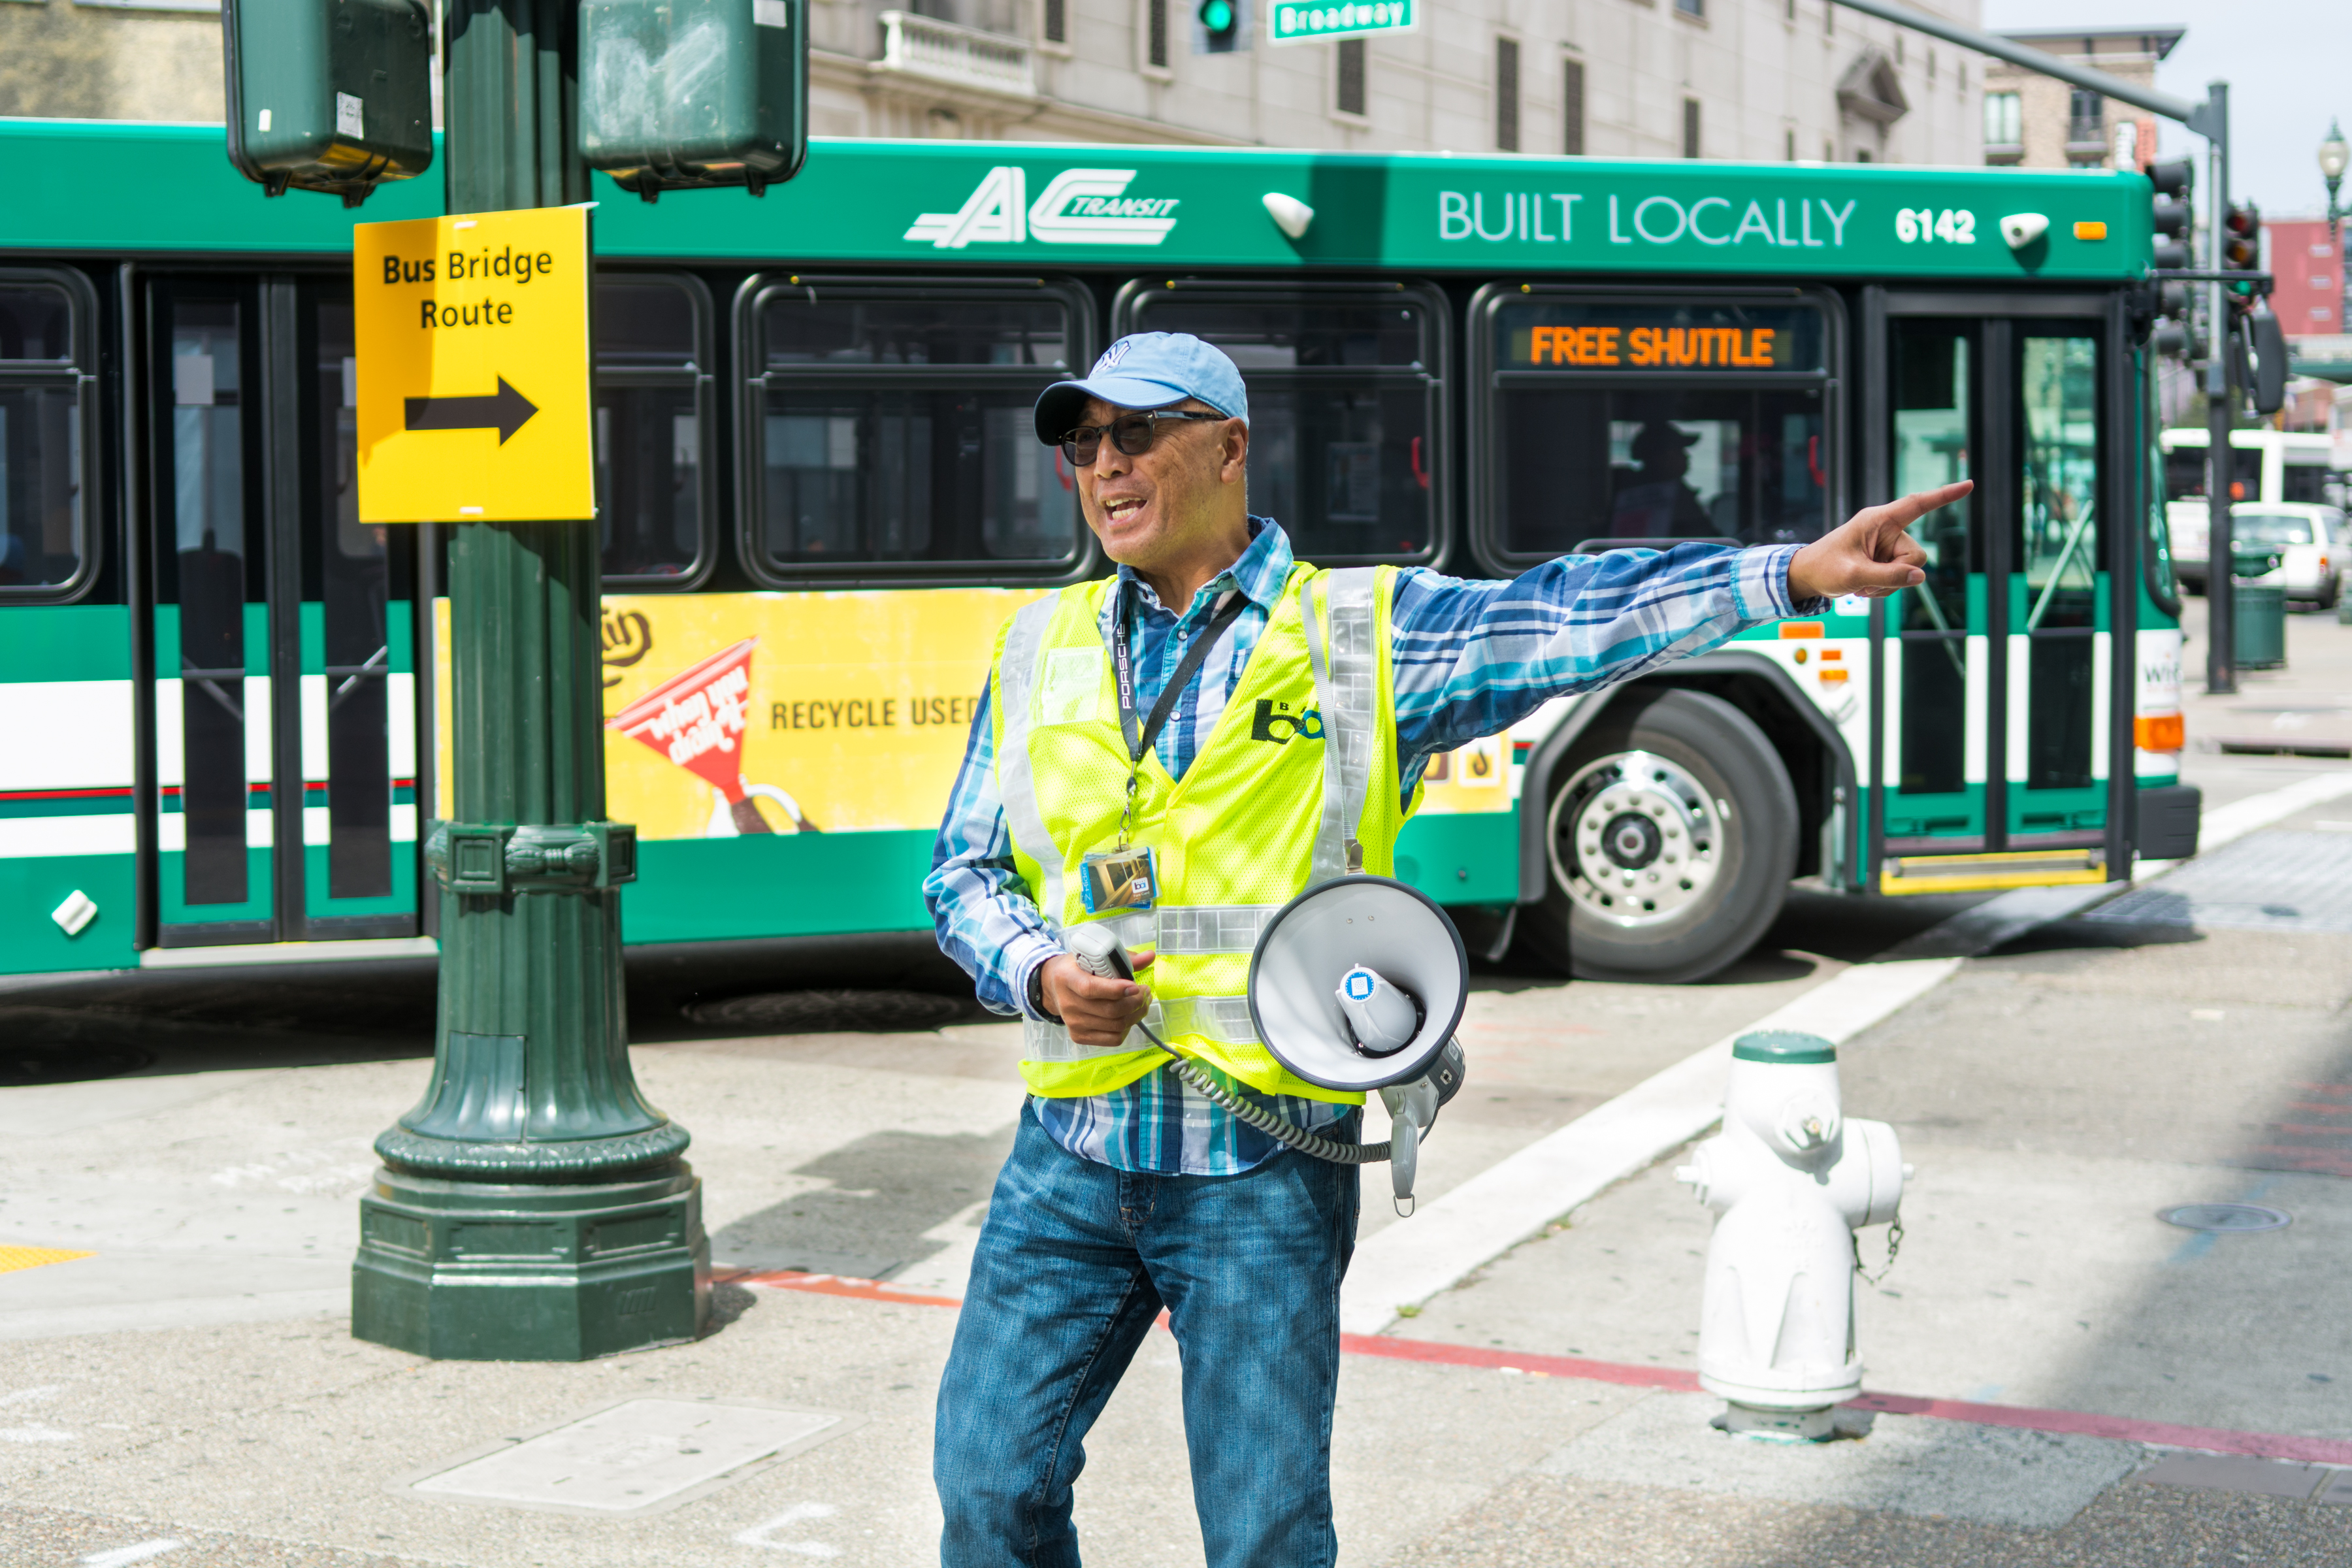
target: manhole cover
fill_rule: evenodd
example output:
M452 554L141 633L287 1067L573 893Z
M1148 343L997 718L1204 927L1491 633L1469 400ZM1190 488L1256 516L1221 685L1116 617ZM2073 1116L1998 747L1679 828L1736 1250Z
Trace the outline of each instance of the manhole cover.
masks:
M2206 1232L2254 1232L2282 1228L2292 1224L2292 1215L2270 1207L2246 1204L2196 1204L2177 1206L2159 1212L2158 1218L2176 1226Z
M903 991L808 990L759 994L688 1005L683 1011L689 1019L700 1025L779 1033L893 1032L932 1029L952 1021L964 1013L964 1004L952 997Z
M0 1086L14 1087L64 1083L110 1078L147 1067L153 1061L149 1054L132 1047L89 1045L47 1046L20 1044L0 1047Z

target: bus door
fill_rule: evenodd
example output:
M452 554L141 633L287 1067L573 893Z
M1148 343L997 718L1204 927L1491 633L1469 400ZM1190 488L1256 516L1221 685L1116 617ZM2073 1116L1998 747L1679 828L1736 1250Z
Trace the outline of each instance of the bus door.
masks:
M148 283L148 527L152 672L146 697L154 736L152 868L157 941L163 947L411 936L419 929L415 841L416 733L410 531L357 522L352 303L344 278L159 277Z
M2104 298L1903 294L1874 288L1864 292L1866 374L1878 384L1864 400L1866 484L1872 496L1899 495L1968 477L1976 492L1914 527L1928 555L1926 582L1879 606L1874 616L1877 770L1872 805L1883 891L1922 892L2105 879L2120 847L2113 793L2116 668L2113 630L2114 549L2129 549L2132 531L2116 527L2124 464L2106 447L2127 425L2120 326Z

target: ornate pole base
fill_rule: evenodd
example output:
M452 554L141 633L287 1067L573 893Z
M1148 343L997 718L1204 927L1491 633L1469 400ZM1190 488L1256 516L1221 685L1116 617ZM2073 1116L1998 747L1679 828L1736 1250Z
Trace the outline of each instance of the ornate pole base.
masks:
M353 1266L352 1332L356 1338L436 1359L579 1361L693 1339L702 1331L709 1310L709 1258L700 1215L701 1184L683 1161L635 1179L584 1185L513 1184L447 1180L382 1169L361 1205L361 1245Z

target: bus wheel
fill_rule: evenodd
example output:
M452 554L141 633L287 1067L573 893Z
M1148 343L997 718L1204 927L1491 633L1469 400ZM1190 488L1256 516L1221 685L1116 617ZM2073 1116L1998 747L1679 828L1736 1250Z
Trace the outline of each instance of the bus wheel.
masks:
M1549 875L1544 901L1523 911L1539 945L1580 978L1673 984L1704 979L1743 957L1779 914L1794 868L1799 819L1794 795L1781 760L1759 728L1729 702L1690 689L1650 689L1620 696L1578 741L1562 763L1546 822Z

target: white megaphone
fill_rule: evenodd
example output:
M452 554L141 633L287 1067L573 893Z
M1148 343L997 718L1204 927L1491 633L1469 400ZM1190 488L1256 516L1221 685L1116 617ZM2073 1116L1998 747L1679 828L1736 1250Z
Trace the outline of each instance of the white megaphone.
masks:
M1465 1005L1468 975L1465 949L1451 920L1434 901L1402 881L1355 874L1324 882L1294 898L1265 925L1253 956L1246 995L1256 1034L1285 1068L1313 1084L1343 1092L1380 1090L1392 1118L1391 1161L1394 1193L1401 1205L1412 1194L1419 1142L1464 1080L1465 1058L1454 1037Z

